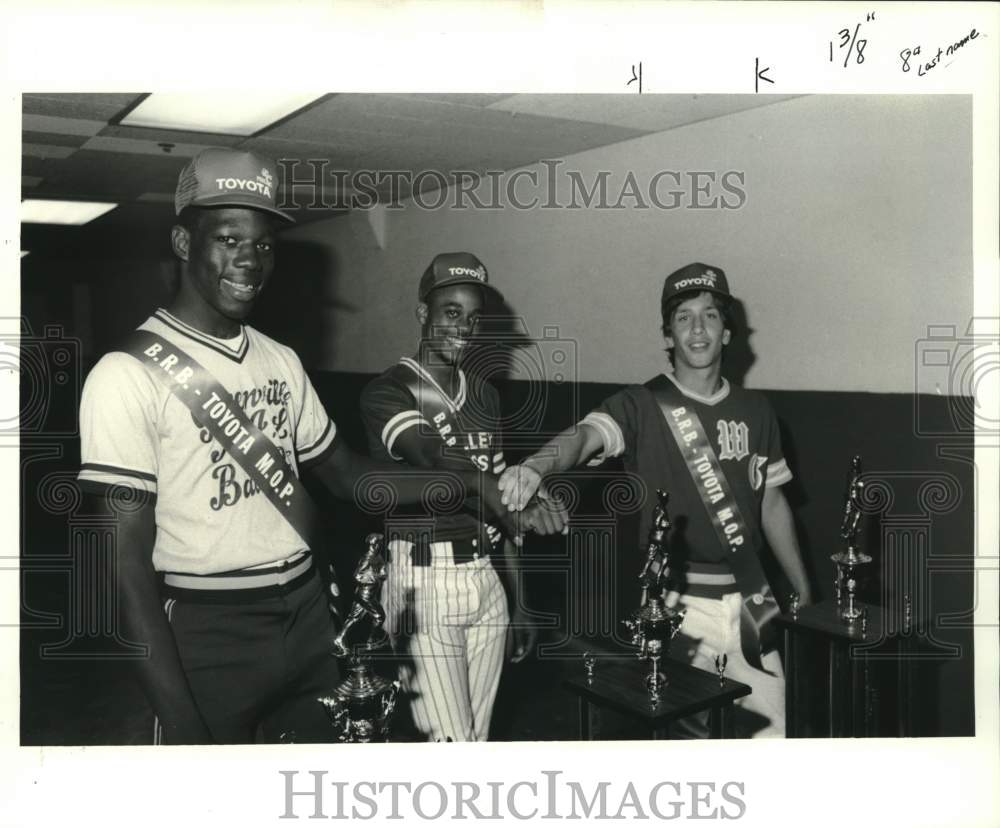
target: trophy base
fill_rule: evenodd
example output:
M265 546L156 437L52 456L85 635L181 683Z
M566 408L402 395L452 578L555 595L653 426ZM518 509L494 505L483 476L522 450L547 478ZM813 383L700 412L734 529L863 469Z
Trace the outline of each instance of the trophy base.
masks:
M872 557L868 554L851 549L847 549L849 551L836 553L830 556L832 561L841 566L852 567L869 563L872 561Z
M645 680L645 686L652 692L656 691L657 692L667 687L668 683L666 676L661 672L655 672L647 676Z
M343 742L363 743L389 740L389 726L400 685L399 680L391 681L373 673L366 660L354 658L349 669L349 675L336 686L330 695L316 699L322 704L335 728L339 730L338 739Z

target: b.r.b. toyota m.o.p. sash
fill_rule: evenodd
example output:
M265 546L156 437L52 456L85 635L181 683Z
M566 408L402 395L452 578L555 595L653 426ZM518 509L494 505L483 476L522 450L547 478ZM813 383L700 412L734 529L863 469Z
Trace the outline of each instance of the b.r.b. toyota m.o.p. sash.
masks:
M675 397L675 386L662 374L646 384L660 407L666 424L675 441L729 562L743 598L741 617L741 645L746 660L755 667L763 669L760 657L762 646L769 642L771 629L768 622L780 613L778 606L757 554L762 541L756 525L746 521L697 413Z
M115 349L132 356L148 367L151 373L188 407L196 423L207 430L258 486L278 512L287 520L309 549L317 551L321 543L317 510L310 496L285 458L284 454L246 415L230 394L203 366L181 349L156 333L138 329Z
M461 386L456 399L450 398L427 371L416 360L405 358L401 361L411 371L404 383L414 400L417 409L428 423L433 425L444 444L443 451L447 454L450 450L455 451L454 457L461 456L461 451L452 449L460 428L453 419L466 400L467 389L464 374L460 374ZM474 506L482 519L483 531L490 550L496 550L502 538L500 530L493 524L486 521L482 511L481 499L477 496L468 499L466 503L469 508ZM473 464L477 471L481 473L485 470Z

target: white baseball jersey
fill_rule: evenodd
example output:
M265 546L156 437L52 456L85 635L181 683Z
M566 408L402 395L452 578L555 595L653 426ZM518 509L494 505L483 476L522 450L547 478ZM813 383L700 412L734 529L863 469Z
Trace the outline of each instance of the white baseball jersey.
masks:
M135 357L114 351L99 360L85 382L81 404L81 487L101 494L116 484L148 491L155 497L156 537L152 562L158 571L214 574L282 560L305 548L302 540L231 456L193 418L191 411ZM333 450L337 428L325 411L295 352L246 325L234 340L221 340L201 333L160 308L139 327L161 336L195 359L230 393L252 422L280 449L293 469L322 460Z

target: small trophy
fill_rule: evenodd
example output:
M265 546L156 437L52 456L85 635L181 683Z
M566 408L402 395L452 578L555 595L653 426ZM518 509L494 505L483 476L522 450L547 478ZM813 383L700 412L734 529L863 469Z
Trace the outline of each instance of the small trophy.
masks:
M715 655L715 665L719 681L720 687L724 686L725 680L725 671L727 666L728 660L727 654L723 653L722 655Z
M845 550L830 556L837 566L836 588L838 608L842 619L852 622L861 616L862 610L857 606L856 599L857 581L855 575L855 568L871 562L872 558L859 549L857 540L858 526L861 516L860 499L864 484L861 478L861 457L856 455L852 460L847 489L844 514L840 535L845 545ZM842 597L846 592L847 606L843 606Z
M333 653L340 657L349 657L348 676L339 683L328 696L317 698L328 714L341 742L363 743L388 740L390 722L400 685L398 680L390 681L374 673L371 666L372 653L386 645L387 636L382 626L387 616L379 600L382 582L386 579L386 565L384 553L384 536L370 533L366 539L366 549L354 573L356 588L352 607L343 628L333 642Z
M659 705L660 689L667 684L666 677L659 670L660 658L666 656L672 639L678 634L685 613L666 606L664 596L668 571L668 558L666 537L671 525L667 512L668 494L661 490L657 490L658 503L654 509L653 520L649 534L646 562L639 576L642 587L640 607L623 622L632 634L632 643L639 648L637 655L639 659L651 661L651 672L645 681L653 708Z
M800 607L800 603L801 599L799 593L793 591L790 596L790 611L793 618L797 618Z

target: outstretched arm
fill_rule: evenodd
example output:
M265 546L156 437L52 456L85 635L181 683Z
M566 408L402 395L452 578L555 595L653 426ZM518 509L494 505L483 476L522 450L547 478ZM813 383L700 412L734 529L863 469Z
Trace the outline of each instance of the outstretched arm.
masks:
M356 454L341 442L323 461L309 468L337 499L356 502L361 492L360 485L370 476L375 476L392 487L398 502L402 504L420 503L426 495L427 477L413 474L400 465L384 463ZM452 476L457 482L455 496L465 498L470 494L479 496L491 517L501 523L505 532L518 542L522 531L520 521L511 516L501 502L496 479L470 468L469 470L447 470L447 476L442 475L442 481Z
M550 474L571 469L585 463L604 449L603 439L598 431L590 425L584 423L569 428L551 440L537 452L527 458L518 465L510 467L502 473L499 483L503 504L512 511L522 511L539 489L545 477Z
M762 528L768 543L793 587L798 592L801 605L809 603L811 598L810 589L798 542L791 510L780 486L765 488L762 507Z

